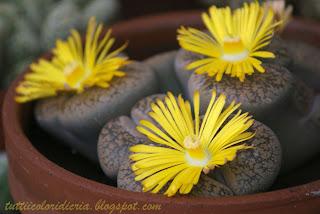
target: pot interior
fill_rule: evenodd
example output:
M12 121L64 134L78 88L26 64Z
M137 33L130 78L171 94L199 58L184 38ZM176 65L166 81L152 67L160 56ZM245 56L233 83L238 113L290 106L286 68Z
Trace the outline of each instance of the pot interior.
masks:
M154 19L154 26L146 24L145 20L139 19L113 27L115 36L120 40L129 40L130 44L128 51L128 55L134 59L143 59L154 54L169 50L173 50L177 48L177 43L175 37L177 26L183 25L190 26L199 26L199 13L197 12L187 16L180 16L180 21L175 18L175 22L168 22L173 17L167 16L167 20L165 19L159 22ZM54 163L71 172L81 176L107 185L116 186L116 182L111 180L106 177L98 164L93 163L70 148L63 145L56 139L49 135L40 128L34 120L32 111L33 107L32 104L26 104L20 113L20 119L23 124L25 133L35 148L44 156ZM303 184L320 179L320 157L319 155L301 167L289 173L278 178L270 190L280 189ZM301 23L295 22L291 29L294 29L293 39L297 38L297 27L301 32L305 31L299 27ZM314 45L319 46L319 39L315 40L307 38L303 38L304 42L310 40ZM290 27L289 30L284 34L286 38L290 38ZM156 27L162 24L167 27Z
M33 104L26 104L19 116L20 121L23 126L23 130L29 140L32 144L41 154L54 163L63 168L73 173L81 176L107 185L116 186L116 181L111 180L106 177L98 164L92 162L71 148L66 146L52 136L48 134L43 130L38 125L33 116Z

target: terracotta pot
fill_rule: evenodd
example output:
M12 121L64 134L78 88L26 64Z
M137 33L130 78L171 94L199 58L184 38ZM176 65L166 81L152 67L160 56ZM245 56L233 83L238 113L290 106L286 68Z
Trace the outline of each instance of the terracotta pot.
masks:
M161 211L155 209L155 213L273 213L289 212L294 213L319 213L320 207L320 180L297 186L252 195L216 198L198 198L178 197L168 198L161 195L153 195L146 193L138 193L130 192L115 188L113 183L105 178L100 170L96 170L97 178L89 170L99 168L78 156L68 152L66 148L61 146L38 129L32 119L32 104L20 105L14 102L15 88L22 77L21 75L11 86L5 98L3 118L6 146L9 159L9 178L11 192L15 201L43 202L45 200L49 203L62 202L66 200L70 202L89 203L93 210L84 213L100 213L94 209L97 202L101 199L110 204L115 203L137 203L141 210L144 204L156 204L161 205ZM128 53L136 59L142 59L155 53L172 49L177 47L176 36L176 30L180 25L193 26L200 26L200 11L182 12L140 18L117 24L113 27L115 36L121 40L130 40ZM289 36L293 34L297 36L303 34L302 39L320 46L320 35L318 24L310 24L306 21L294 20L285 35ZM314 32L309 35L304 32ZM136 209L135 213L140 212Z
M320 48L320 26L319 22L316 21L303 18L298 18L296 17L293 21L289 23L288 28L284 31L282 36L285 38L304 41L317 47Z

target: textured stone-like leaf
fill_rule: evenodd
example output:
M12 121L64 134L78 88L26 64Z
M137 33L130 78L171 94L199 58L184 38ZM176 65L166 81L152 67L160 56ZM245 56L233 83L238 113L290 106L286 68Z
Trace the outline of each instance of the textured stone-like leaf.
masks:
M186 67L189 64L194 61L202 58L202 56L198 54L193 53L189 51L183 50L185 49L180 49L177 54L175 60L175 69L176 75L180 83L185 98L190 98L193 96L189 97L188 87L188 83L189 79L193 72L193 70L187 70Z
M177 78L174 65L177 54L177 51L172 51L168 52L165 52L151 57L145 60L144 63L145 63L151 67L155 72L160 83L161 87L161 92L166 94L169 90L170 91L176 95L182 93L181 88L181 86Z
M245 143L252 146L255 148L239 151L236 158L222 167L221 170L224 177L225 183L236 195L242 195L265 191L271 186L278 175L281 164L281 147L278 139L272 130L263 124L257 121L255 121L252 127L252 131L256 133L255 137Z
M227 97L227 103L231 103L232 99L241 104L241 109L249 112L257 119L269 125L269 122L285 111L290 101L293 90L294 79L291 73L286 68L273 64L264 64L265 69L265 73L255 73L252 75L247 77L244 82L240 82L237 78L233 78L225 74L220 82L217 82L212 78L206 75L202 75L192 74L189 80L189 96L194 93L195 90L199 90L201 99L201 112L204 113L210 101L212 90L216 90L218 94L224 93Z
M132 161L129 158L129 152L127 149L127 156L126 158L124 157L121 163L118 174L117 181L117 186L118 188L127 190L135 192L142 192L142 186L140 182L139 181L135 181L135 175L131 168Z
M138 138L145 139L144 137L135 130L136 126L131 119L125 116L123 116L110 120L103 128L99 136L98 145L98 154L100 165L103 170L108 177L114 180L116 180L118 174L119 168L123 163L122 162L123 158L128 158L127 153L128 147L138 143L139 142Z
M147 114L152 111L151 106L152 103L154 103L159 99L163 101L166 95L164 94L153 94L155 95L151 95L140 100L134 105L131 111L131 117L136 124L138 125L140 121L140 120L144 120L155 121Z
M35 116L40 126L48 132L55 136L63 142L75 149L92 160L97 161L97 155L96 148L98 137L102 127L111 119L123 115L128 115L133 105L141 98L157 92L158 87L155 75L149 67L141 63L134 62L122 69L126 72L126 76L112 80L110 87L106 89L95 87L89 89L80 94L70 95L63 95L56 97L40 100L35 107Z
M231 189L222 183L206 175L202 174L199 180L199 183L196 185L194 187L190 194L193 196L208 196L213 197L230 196L234 195L234 194Z

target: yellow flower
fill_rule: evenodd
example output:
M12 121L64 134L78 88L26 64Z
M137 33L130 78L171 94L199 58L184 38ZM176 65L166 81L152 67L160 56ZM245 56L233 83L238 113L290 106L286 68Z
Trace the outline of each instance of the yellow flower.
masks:
M177 100L169 91L164 101L158 100L151 105L152 110L149 114L154 121L142 120L137 128L138 131L147 136L150 140L159 145L134 145L129 150L134 153L129 158L135 162L132 165L132 169L136 175L135 180L141 182L143 186L143 191L148 192L157 193L167 182L172 181L164 195L173 196L178 191L182 194L188 194L198 182L201 172L207 173L215 168L225 164L228 161L232 161L236 156L237 151L244 149L253 148L242 143L253 137L254 133L247 131L253 123L253 119L246 113L242 114L240 110L235 114L231 115L241 105L234 102L224 109L226 99L225 95L220 95L216 100L216 93L214 90L210 103L202 120L199 115L200 103L199 91L194 93L194 117L193 119L190 103L182 98L180 94Z
M205 33L193 28L187 28L181 27L178 31L178 40L181 47L189 51L197 53L205 56L205 58L193 62L188 65L186 69L195 69L196 74L201 74L206 73L210 76L215 76L216 81L220 81L224 73L234 77L238 77L240 81L244 81L246 75L252 75L255 69L262 73L266 70L261 65L262 62L255 57L270 58L275 58L274 53L259 50L269 44L273 35L274 29L279 23L274 23L274 12L270 9L267 10L256 2L255 3L245 4L243 8L236 9L233 13L229 7L219 9L213 6L209 10L209 14L204 13L202 16L204 23L210 34Z
M269 0L265 2L264 6L266 9L270 8L274 11L275 15L275 20L277 21L281 21L281 24L278 25L277 30L281 32L287 25L288 24L290 20L292 15L293 7L292 5L287 5L289 6L285 7L285 0Z
M79 32L75 30L71 30L71 36L65 41L57 40L56 46L53 50L53 55L52 60L41 59L38 63L30 64L31 72L25 75L25 79L19 84L16 90L17 94L16 101L21 103L33 100L57 95L60 91L71 91L81 93L85 89L94 86L105 88L109 87L111 80L115 77L121 77L126 74L120 70L122 66L126 65L129 61L123 57L119 57L119 53L124 50L126 44L110 53L110 50L116 40L111 37L111 30L108 31L99 42L99 38L102 34L103 26L102 24L97 25L94 17L89 20L87 30L85 43L83 46Z

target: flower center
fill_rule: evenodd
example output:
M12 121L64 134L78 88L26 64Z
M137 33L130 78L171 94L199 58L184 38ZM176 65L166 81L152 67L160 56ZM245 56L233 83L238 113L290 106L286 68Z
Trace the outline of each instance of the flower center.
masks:
M79 88L81 85L81 83L85 77L85 72L83 68L76 62L72 62L64 68L64 71L63 71L66 78L67 86L67 87L74 88Z
M187 136L184 140L184 146L186 149L186 159L189 164L193 166L197 166L204 167L206 166L209 160L209 157L208 152L205 151L201 146L201 144L199 138L195 136Z
M243 43L239 37L226 37L224 40L223 46L223 50L222 59L226 61L233 62L240 61L246 58L247 57L249 52L248 51L245 47Z

